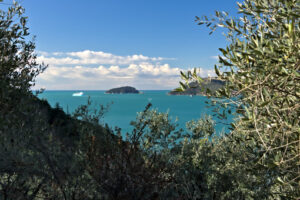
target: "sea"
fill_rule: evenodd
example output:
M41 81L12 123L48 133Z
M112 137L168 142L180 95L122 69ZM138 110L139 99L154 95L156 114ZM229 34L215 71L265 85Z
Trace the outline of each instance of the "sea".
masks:
M178 128L185 128L186 122L192 120L196 120L207 115L211 115L216 124L215 126L216 134L227 133L230 131L230 124L233 120L233 116L229 115L226 119L219 119L215 112L215 108L206 102L210 102L212 100L204 96L198 96L168 95L168 90L145 90L140 94L105 94L105 91L61 91L47 90L37 96L41 99L46 99L53 108L58 104L64 111L70 114L73 113L78 106L86 104L89 97L92 103L91 109L97 108L101 105L108 106L108 110L104 115L103 119L101 119L101 123L106 124L113 129L117 126L121 129L122 134L129 133L131 132L133 128L130 124L130 122L135 120L138 113L144 110L147 104L151 103L152 105L151 109L156 109L160 112L168 112L170 117L173 122L178 124ZM83 96L73 96L73 93L83 92Z

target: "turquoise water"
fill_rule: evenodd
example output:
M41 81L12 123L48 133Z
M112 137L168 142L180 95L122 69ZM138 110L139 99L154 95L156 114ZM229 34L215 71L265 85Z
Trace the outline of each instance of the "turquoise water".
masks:
M193 119L197 119L206 114L211 115L215 114L212 107L207 106L209 105L204 102L210 100L206 97L202 96L173 96L167 95L167 91L142 91L144 94L105 94L105 91L82 91L84 96L72 96L72 94L80 91L45 91L41 94L39 94L39 98L46 99L50 104L54 108L57 102L63 109L65 111L72 113L79 105L86 104L89 96L94 106L101 104L103 105L110 104L109 111L104 115L103 122L108 124L111 128L117 126L121 128L123 133L131 131L130 121L135 120L137 112L143 111L146 105L150 102L153 104L152 108L157 109L161 112L167 112L167 110L174 121L178 117L178 121L179 127L185 127L186 122ZM214 116L213 119L217 122L216 127L217 132L223 131L228 132L228 127L221 123L227 123L232 121L232 116L230 116L228 120L222 121Z

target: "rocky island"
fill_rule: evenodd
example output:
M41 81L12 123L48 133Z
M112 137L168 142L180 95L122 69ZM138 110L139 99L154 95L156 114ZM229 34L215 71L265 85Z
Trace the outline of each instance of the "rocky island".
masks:
M171 95L206 95L207 90L208 90L212 93L214 93L221 88L225 86L225 82L217 79L211 78L203 78L203 82L199 85L199 84L195 82L192 82L188 85L191 86L184 91L176 91L176 89L169 92L168 94Z
M134 87L128 86L123 86L125 87L114 88L106 91L105 93L108 94L139 94L140 92L136 89Z

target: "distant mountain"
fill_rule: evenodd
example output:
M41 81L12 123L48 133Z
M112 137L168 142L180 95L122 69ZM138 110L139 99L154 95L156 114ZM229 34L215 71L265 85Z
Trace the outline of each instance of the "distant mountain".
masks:
M105 93L110 94L124 94L131 93L136 94L141 93L133 87L127 86L123 86L125 87L114 88L106 91Z
M225 86L225 82L217 79L211 78L203 78L203 82L200 84L199 84L195 82L192 82L188 85L191 86L184 91L176 91L175 89L169 92L168 94L171 95L205 95L208 90L212 93L214 93L219 89Z

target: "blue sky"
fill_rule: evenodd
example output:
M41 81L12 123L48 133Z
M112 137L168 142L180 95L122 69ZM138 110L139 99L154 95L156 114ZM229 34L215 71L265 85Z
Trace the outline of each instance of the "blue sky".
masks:
M202 67L201 76L213 75L213 67L217 60L213 57L218 55L218 48L226 46L226 42L221 30L212 35L208 35L209 31L206 27L196 25L194 16L212 15L215 10L226 11L235 16L237 10L236 0L84 0L22 0L21 4L26 8L26 14L29 18L29 24L30 32L36 36L36 49L39 55L38 60L49 64L48 68L37 80L37 87L44 87L48 89L104 89L124 85L131 85L141 89L171 89L177 86L179 71L195 67ZM7 4L12 1L4 0Z

